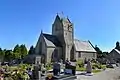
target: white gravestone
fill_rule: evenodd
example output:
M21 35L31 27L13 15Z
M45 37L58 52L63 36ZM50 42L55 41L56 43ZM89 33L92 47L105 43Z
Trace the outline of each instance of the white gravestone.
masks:
M41 63L41 56L36 56L35 60L35 64L40 65Z
M65 68L65 64L64 66L63 61L62 59L60 62L60 66L61 70L60 68L60 73L63 73Z

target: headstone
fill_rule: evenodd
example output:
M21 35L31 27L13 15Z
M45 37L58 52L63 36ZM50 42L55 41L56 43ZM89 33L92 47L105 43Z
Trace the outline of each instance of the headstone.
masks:
M39 66L35 65L34 68L33 73L32 71L33 76L33 80L35 79L36 80L41 80L41 72L39 68L41 68Z
M35 60L35 64L36 64L40 65L41 63L41 56L36 56Z
M88 60L86 68L86 72L89 73L93 72L92 71L92 66L90 60Z
M41 57L39 56L38 55L35 59L35 64L33 72L33 79L37 80L41 80Z
M53 74L55 75L59 75L60 71L60 64L57 62L56 61L53 65Z
M63 60L61 60L60 63L61 69L65 68L64 67Z
M61 70L60 68L60 73L64 73L65 65L64 67L63 60L61 60L60 62L60 66Z
M46 75L46 69L44 64L41 64L41 69L42 75Z

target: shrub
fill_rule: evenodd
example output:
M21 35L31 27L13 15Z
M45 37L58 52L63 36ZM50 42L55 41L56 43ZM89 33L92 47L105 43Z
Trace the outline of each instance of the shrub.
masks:
M102 70L103 69L106 69L106 65L101 65Z
M82 67L84 67L84 64L83 60L79 59L77 62L77 66Z
M76 69L76 71L86 71L86 68L82 67L81 68L77 66Z
M19 63L18 68L25 69L31 66L27 64L20 64Z
M92 63L92 68L95 69L101 69L101 65L99 64L94 63L93 65Z
M99 64L95 63L93 64L92 65L92 69L106 69L106 66L104 65Z
M46 66L47 71L48 70L52 69L52 64L51 63L47 63Z

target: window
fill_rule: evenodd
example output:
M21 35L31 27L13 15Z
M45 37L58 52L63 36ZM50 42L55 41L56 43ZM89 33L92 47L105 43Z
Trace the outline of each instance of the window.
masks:
M81 55L81 52L78 52L78 56L80 59Z

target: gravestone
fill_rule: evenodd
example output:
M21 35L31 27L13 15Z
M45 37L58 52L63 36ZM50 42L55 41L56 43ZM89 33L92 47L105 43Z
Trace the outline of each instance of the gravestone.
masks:
M42 75L46 75L46 69L44 64L41 64L41 69Z
M35 63L33 73L33 79L36 80L41 80L41 57L40 56L36 56L35 61Z
M40 65L41 63L41 56L36 56L35 59L35 64Z
M86 72L89 74L93 73L92 72L92 65L90 61L91 60L88 60L86 68Z
M60 68L60 73L64 73L65 65L63 64L63 60L61 60L60 62L60 66L61 70Z
M55 75L59 75L60 71L60 64L57 62L56 61L53 65L53 74Z

